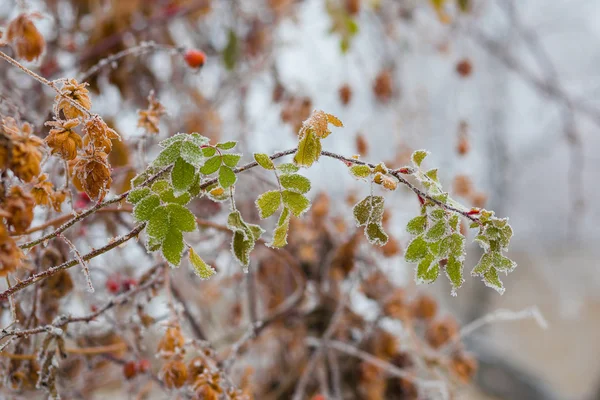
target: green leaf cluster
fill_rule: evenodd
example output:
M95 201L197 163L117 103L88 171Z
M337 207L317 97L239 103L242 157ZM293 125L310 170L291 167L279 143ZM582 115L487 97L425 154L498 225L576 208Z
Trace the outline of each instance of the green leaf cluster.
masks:
M269 191L262 194L257 198L256 203L261 219L267 218L276 213L279 209L283 208L279 218L274 234L273 240L266 245L275 248L281 248L287 244L287 235L291 216L299 217L310 208L310 200L304 195L311 189L311 183L307 178L297 173L298 167L293 164L283 164L277 167L271 165L263 159L259 162L260 157L255 156L255 158L264 169L275 170L280 184L280 190Z
M485 284L502 294L505 290L502 282L499 278L499 273L503 272L507 274L515 269L517 265L514 261L503 255L503 252L508 250L508 247L513 234L512 228L508 223L508 218L501 219L495 217L492 211L482 210L480 214L479 223L473 222L470 226L474 228L476 227L480 229L474 240L485 251L477 264L471 272L471 276L480 276Z
M431 283L437 280L442 268L445 272L452 285L452 294L456 296L456 290L464 283L463 272L463 266L465 246L465 237L460 233L458 216L438 207L434 207L427 213L427 207L423 208L424 213L410 220L406 228L407 232L415 236L409 244L405 252L405 258L408 263L417 263L416 274L416 283Z
M358 227L365 226L365 235L370 243L382 246L386 244L389 238L386 232L383 230L382 223L384 211L384 198L381 196L374 196L370 195L358 203L353 208L353 213L356 224Z
M244 267L248 267L250 258L250 253L253 249L256 241L260 238L264 230L258 225L246 223L243 219L240 212L236 210L229 214L227 222L227 227L233 232L232 245L232 253L236 258Z

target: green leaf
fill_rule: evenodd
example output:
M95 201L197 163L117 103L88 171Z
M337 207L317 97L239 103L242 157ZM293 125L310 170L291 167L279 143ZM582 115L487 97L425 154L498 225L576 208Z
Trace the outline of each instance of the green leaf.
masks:
M503 250L508 250L508 247L511 239L513 235L513 231L510 225L506 224L505 226L500 229L499 240L499 242Z
M281 204L282 198L282 194L278 191L268 191L259 196L256 201L257 208L259 209L259 215L261 219L267 218L274 214L279 208Z
M427 216L425 215L421 215L414 218L409 221L406 228L407 232L414 235L418 235L424 232L426 228L427 222Z
M201 148L209 143L209 139L207 137L203 136L198 133L193 133L188 135L187 139L194 144L199 148Z
M428 243L423 239L422 235L415 237L410 243L407 248L405 254L405 261L412 263L417 262L427 256L429 252L428 247Z
M480 276L486 273L493 265L493 257L491 253L484 253L480 259L478 263L474 268L471 273L472 276Z
M200 172L204 175L208 175L212 174L218 170L221 165L221 156L220 158L219 154L208 159L200 169Z
M456 257L462 257L464 250L465 238L459 233L454 233L447 236L442 239L440 245L440 257L446 257L449 255L453 255Z
M484 235L480 235L482 234L478 235L474 238L474 242L477 242L482 249L486 252L490 249L490 240Z
M452 230L459 230L459 222L460 224L459 216L456 214L454 214L449 220L449 224Z
M182 144L181 140L173 143L163 150L156 158L151 165L154 167L162 167L173 164L180 156L180 152Z
M259 240L262 235L265 231L260 225L252 224L247 224L247 225L249 228L255 241Z
M452 289L451 294L455 297L457 289L461 287L464 281L463 274L463 263L458 258L451 256L448 261L445 267L446 274L452 285Z
M384 211L384 198L381 196L367 196L367 197L355 205L353 209L353 213L357 226L365 225L369 222L381 223Z
M176 197L174 193L173 189L169 188L169 189L164 191L159 195L162 202L165 203L174 203L182 205L188 204L191 199L191 196L189 192L185 192L182 194Z
M182 255L184 248L183 236L180 230L174 229L170 229L166 236L165 240L162 243L162 252L165 259L174 267L178 267L181 261Z
M236 181L236 176L232 169L228 166L222 165L219 170L219 174L218 179L220 185L225 189L226 189L233 185Z
M223 154L222 159L223 163L229 167L235 167L239 161L241 157L241 154Z
M165 207L156 207L147 225L146 230L147 234L154 239L156 242L161 243L165 238L169 230L169 215Z
M178 195L187 190L191 186L194 181L196 173L195 167L187 162L182 158L178 158L171 172L171 182L174 189L174 193Z
M200 174L197 173L195 176L194 181L190 187L189 186L188 192L191 198L195 197L199 195L202 189L201 190Z
M280 173L284 174L288 174L295 173L299 171L299 167L291 163L283 163L278 166L277 169Z
M500 294L503 294L505 290L502 283L499 278L497 269L492 267L486 271L483 275L483 281L485 285L494 289Z
M282 175L280 178L281 185L285 188L295 192L303 194L308 192L311 187L311 183L309 179L301 175L297 174L290 174L288 175Z
M438 169L432 169L426 172L426 176L433 180L434 182L438 183Z
M165 207L169 213L170 223L171 227L181 231L188 232L193 232L196 228L196 223L195 218L191 211L184 207L178 204L169 204Z
M309 129L305 134L300 140L298 144L298 148L295 154L294 159L294 163L299 166L309 167L315 162L319 159L321 151L321 145L320 140L315 134L313 130Z
M446 214L444 210L440 208L437 208L430 213L430 217L433 219L438 220L445 218Z
M284 247L287 243L287 237L289 226L289 222L291 217L291 213L287 207L284 207L279 219L278 224L275 230L274 229L273 240L266 245L273 248L279 248Z
M440 220L433 224L427 231L424 236L426 240L431 241L436 241L442 238L443 235L445 235L447 228L446 222L444 220Z
M371 173L371 169L369 166L365 165L354 165L349 168L350 173L355 177L358 178L367 178Z
M228 70L232 70L235 66L238 54L238 42L237 37L234 31L230 29L229 31L227 44L222 53L223 59L225 66Z
M182 143L180 154L181 158L190 164L196 166L200 166L200 165L204 159L204 156L202 151L196 144L189 141L186 141Z
M248 266L250 254L254 246L254 241L250 240L246 240L243 234L239 231L234 233L232 241L232 251L234 255L243 266Z
M178 133L166 139L159 142L159 146L165 148L169 147L170 146L174 143L183 141L187 138L187 134L183 133Z
M143 199L151 193L151 190L147 187L141 187L143 188L138 188L131 190L127 197L127 201L132 204L136 204L137 203Z
M238 141L226 141L228 142L218 143L217 143L216 147L222 150L227 150L231 149L236 146L237 142Z
M414 152L413 151L411 158L412 162L419 168L422 162L430 152L423 150L418 150Z
M365 229L365 233L368 240L371 244L382 246L386 244L389 238L387 234L383 230L381 224L372 222L367 225Z
M134 208L133 213L134 218L138 221L147 221L151 218L154 211L160 204L159 196L153 194L146 197L139 201Z
M170 188L170 184L168 181L164 180L158 180L152 184L151 189L153 192L160 195L162 192Z
M492 252L493 256L493 264L495 269L502 272L508 273L512 271L516 268L517 264L510 259L504 256L499 252Z
M215 156L216 152L216 148L214 147L205 147L203 148L202 149L203 155L206 157L211 157Z
M418 263L417 270L416 278L418 284L427 283L432 283L438 278L440 269L439 262L435 259L433 255L429 254Z
M201 257L197 254L193 248L189 248L189 260L193 267L194 271L202 280L206 280L213 276L216 272L213 268L204 262Z
M291 212L294 216L299 217L306 211L310 208L310 201L303 195L299 193L293 192L289 190L285 190L281 193L282 195L283 203L289 208Z
M254 153L254 158L257 163L263 168L267 170L275 170L275 165L274 163L267 154L261 153Z

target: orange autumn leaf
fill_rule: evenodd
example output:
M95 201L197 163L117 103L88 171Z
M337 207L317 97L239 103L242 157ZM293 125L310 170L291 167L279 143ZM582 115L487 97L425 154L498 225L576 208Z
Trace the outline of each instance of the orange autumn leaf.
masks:
M77 155L77 150L82 147L83 143L82 139L78 133L72 129L79 125L78 119L72 119L65 121L49 121L44 124L53 128L50 130L49 135L45 138L46 142L51 149L51 154L57 154L66 161L74 160Z

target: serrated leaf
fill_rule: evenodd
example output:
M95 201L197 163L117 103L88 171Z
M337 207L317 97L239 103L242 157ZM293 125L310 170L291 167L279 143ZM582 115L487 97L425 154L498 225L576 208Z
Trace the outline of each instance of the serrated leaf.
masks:
M204 165L200 168L200 172L204 175L208 175L212 174L218 170L221 165L221 157L218 155L212 157L205 161Z
M209 198L213 201L218 202L224 202L230 199L230 194L232 191L235 192L235 186L230 188L229 191L226 191L216 183L215 183L206 188L206 193Z
M438 220L445 218L446 214L444 210L439 208L437 208L430 213L430 217L433 219Z
M485 236L480 234L481 235L477 235L474 239L474 242L477 242L484 251L487 252L490 248L490 243L489 239Z
M452 289L451 294L455 296L457 289L461 287L464 281L463 274L463 263L457 258L451 256L446 264L445 269L446 274L452 285Z
M483 281L485 285L494 289L500 294L503 294L505 290L502 283L499 278L498 273L496 269L492 267L486 271L483 275Z
M306 211L310 208L310 201L304 195L288 190L281 191L283 203L289 208L291 212L294 216L299 217Z
M232 168L236 166L239 161L241 157L241 154L224 154L222 157L223 164L227 166Z
M229 150L236 146L237 142L238 141L226 141L228 142L217 143L216 147L222 150Z
M203 148L202 149L203 155L206 157L211 157L215 156L216 152L216 148L212 147L205 147Z
M275 170L275 165L274 163L267 154L261 153L254 153L254 158L257 163L263 168L269 170Z
M154 182L151 187L152 192L159 194L166 190L170 188L170 184L168 181L164 180L159 180L155 182Z
M289 226L289 222L291 217L291 213L287 207L284 207L279 219L278 224L273 234L273 240L266 245L273 248L279 248L284 247L287 243L287 237Z
M207 137L203 136L198 133L193 133L188 135L187 139L198 147L201 148L209 143L209 139Z
M365 165L354 165L349 168L350 173L355 177L358 178L367 178L371 173L371 169L369 166Z
M249 261L250 253L254 246L254 241L250 240L246 240L244 235L240 231L233 233L232 246L232 251L234 255L243 266L249 266Z
M406 250L405 255L405 261L412 263L417 262L424 258L429 253L428 244L423 238L422 235L415 237L409 244Z
M171 181L175 194L178 195L187 190L191 186L194 181L196 173L195 167L187 162L181 158L178 158L171 172Z
M265 231L260 225L252 224L247 224L247 225L249 228L255 241L259 240L262 235Z
M165 148L166 148L173 144L173 143L180 142L185 140L187 136L187 134L182 133L178 133L170 137L159 142L159 146Z
M200 178L200 174L197 173L195 176L194 181L190 187L188 189L188 193L190 196L190 199L199 195L202 189L201 186Z
M319 159L321 151L321 143L319 138L315 134L313 130L309 129L306 133L300 140L298 144L298 148L294 156L294 162L296 165L308 168L315 162Z
M169 217L168 213L165 207L156 207L147 225L146 230L147 234L151 237L157 242L162 243L168 233L170 224Z
M236 180L237 179L235 174L231 168L227 166L223 165L222 165L219 170L218 180L221 187L225 188L226 189L235 184Z
M154 194L147 196L138 202L134 208L133 213L134 218L138 221L148 221L151 217L155 209L160 205L160 201L158 196Z
M413 152L411 156L411 159L414 165L415 164L419 168L422 162L425 158L426 158L429 153L428 151L424 150L418 150L414 152Z
M280 173L284 174L288 174L295 173L299 171L299 167L291 163L283 163L277 167L277 169Z
M438 278L440 269L439 262L435 260L434 255L428 254L420 261L417 267L417 283L432 283Z
M216 272L213 268L204 262L201 257L197 254L193 248L189 248L189 260L193 267L194 271L202 280L206 280L213 276Z
M259 215L261 219L267 218L274 214L280 207L282 199L281 193L278 191L268 191L259 196L256 201L257 208L259 209Z
M148 187L144 187L142 188L138 188L131 190L127 197L127 201L130 203L135 205L137 203L143 199L151 193L151 191Z
M460 221L458 215L454 214L449 220L449 224L452 230L459 230L459 225Z
M438 169L432 169L426 172L426 176L428 177L437 183L438 182Z
M418 235L424 232L426 228L427 222L427 216L425 215L421 215L414 218L409 221L406 228L407 232L414 235Z
M163 167L175 163L180 156L180 152L182 144L182 141L176 141L163 150L161 152L152 163L151 165L155 167Z
M355 205L353 209L353 213L357 226L361 226L366 224L370 222L379 223L382 221L384 210L384 198L381 196L367 196L367 197Z
M457 257L461 257L463 253L464 249L465 238L459 233L454 233L443 238L440 243L440 249L439 253L440 257L446 257L450 255Z
M303 194L309 192L311 187L311 183L309 179L301 175L297 174L290 174L288 175L282 175L280 178L281 185L285 188L292 191Z
M442 238L445 234L447 230L446 222L443 220L442 220L435 222L426 232L424 238L429 241L436 241Z
M172 266L177 267L180 265L182 255L184 248L183 236L181 231L174 229L170 229L162 243L162 252L164 257Z
M365 234L369 242L376 245L382 246L386 244L389 238L387 234L384 231L382 227L379 223L372 222L367 225L365 229Z
M513 235L513 231L511 226L507 224L505 226L500 229L499 242L503 250L508 250L508 247L511 239Z
M200 165L204 159L203 151L195 144L190 141L183 142L181 147L180 154L181 158L190 164L196 166L200 166Z
M493 252L493 264L495 269L502 272L508 273L515 269L517 265L516 263L507 257L503 256L500 252Z
M178 204L169 204L165 207L169 214L169 218L171 227L184 232L193 232L196 228L196 221L194 216L191 211L184 207Z
M175 196L173 189L169 188L169 189L165 190L159 195L162 202L165 203L174 203L182 205L188 204L191 199L191 196L189 192L185 192L179 196Z
M474 276L482 275L490 269L493 265L493 256L489 253L484 253L480 259L478 263L471 272L471 275Z

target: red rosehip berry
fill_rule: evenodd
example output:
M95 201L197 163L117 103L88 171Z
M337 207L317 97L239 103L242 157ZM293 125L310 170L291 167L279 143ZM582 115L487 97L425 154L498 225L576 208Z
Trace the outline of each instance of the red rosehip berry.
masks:
M121 283L119 279L114 277L112 277L107 279L105 286L108 292L112 294L116 294L120 292L122 287Z
M200 68L204 65L206 61L206 57L205 53L199 50L195 49L190 49L185 52L184 57L187 64L192 68Z

